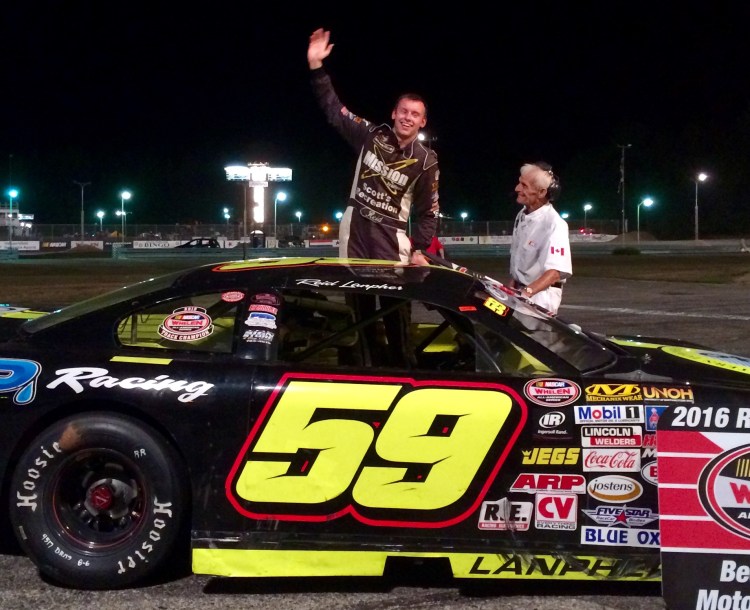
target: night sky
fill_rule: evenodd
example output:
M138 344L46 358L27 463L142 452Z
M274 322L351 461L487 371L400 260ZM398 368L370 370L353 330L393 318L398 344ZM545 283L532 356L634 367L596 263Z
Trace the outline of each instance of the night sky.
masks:
M546 159L561 178L562 195L556 207L580 219L584 202L594 205L588 219L621 219L620 144L628 144L625 167L626 214L634 230L637 202L650 195L657 204L641 216L641 227L665 239L692 238L696 173L704 170L711 178L700 186L701 234L706 237L750 233L750 81L748 77L750 5L745 3L665 2L616 2L498 3L488 15L488 3L448 3L459 8L442 12L423 2L329 5L321 11L278 2L279 8L257 8L261 3L132 3L47 1L4 3L1 43L5 77L0 102L0 162L7 160L7 181L0 164L0 182L21 190L17 203L40 223L79 222L81 191L75 181L92 183L85 190L87 222L95 222L95 209L107 210L108 220L120 204L119 191L129 188L133 223L222 222L223 206L241 215L242 185L225 179L224 166L260 162L293 169L293 182L274 185L290 195L279 207L279 223L291 221L297 209L309 223L331 220L348 195L356 155L326 122L311 93L306 57L308 36L317 26L331 30L335 49L325 64L344 103L354 112L376 122L387 122L397 94L412 90L425 96L429 104L428 128L441 164L441 210L454 218L463 210L474 220L511 220L518 208L513 191L521 163Z

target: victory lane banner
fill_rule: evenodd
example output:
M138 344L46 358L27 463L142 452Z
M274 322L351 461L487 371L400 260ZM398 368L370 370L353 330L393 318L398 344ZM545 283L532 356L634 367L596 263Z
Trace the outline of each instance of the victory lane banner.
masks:
M661 416L657 428L657 462L662 564L662 593L668 608L713 610L750 608L750 407L712 407L678 406L666 410Z

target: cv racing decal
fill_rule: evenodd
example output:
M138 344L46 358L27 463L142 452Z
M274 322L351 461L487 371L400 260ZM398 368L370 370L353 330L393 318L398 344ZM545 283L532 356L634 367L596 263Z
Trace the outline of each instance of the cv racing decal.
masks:
M226 496L239 513L251 518L321 522L349 516L365 524L377 526L439 528L463 521L477 510L514 445L527 418L526 404L513 389L499 384L433 381L417 381L403 377L331 376L322 379L317 376L297 373L282 376L240 451L226 481Z
M540 405L552 407L561 407L575 402L581 396L581 388L574 382L562 379L554 378L545 378L543 379L537 379L527 382L524 388L524 394L533 402Z
M192 306L186 306L174 310L160 325L158 329L159 335L171 341L183 341L187 342L199 340L207 337L213 333L214 327L212 320L207 313L205 308Z
M12 393L12 397L14 404L23 405L30 403L34 400L36 393L36 386L37 380L41 371L41 365L34 361L18 359L9 359L5 358L0 360L0 395Z

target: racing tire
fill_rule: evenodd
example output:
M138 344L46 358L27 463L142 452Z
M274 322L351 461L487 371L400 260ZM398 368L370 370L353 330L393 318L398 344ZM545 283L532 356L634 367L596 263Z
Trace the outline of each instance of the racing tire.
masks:
M169 572L168 559L179 545L188 511L185 468L178 454L162 435L145 423L120 414L97 412L72 416L51 425L32 441L20 457L13 476L10 497L10 519L22 549L35 564L41 575L55 584L80 589L118 589L142 583L159 572Z

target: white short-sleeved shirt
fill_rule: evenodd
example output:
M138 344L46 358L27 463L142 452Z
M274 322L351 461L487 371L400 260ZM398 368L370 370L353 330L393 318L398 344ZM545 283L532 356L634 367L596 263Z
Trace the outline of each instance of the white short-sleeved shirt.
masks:
M563 282L572 275L572 261L570 247L568 226L552 205L548 203L526 215L525 208L519 212L515 220L510 252L510 276L522 285L528 285L548 270L553 269L558 271ZM555 313L559 306L562 294L561 289L551 287L534 295L530 300Z

